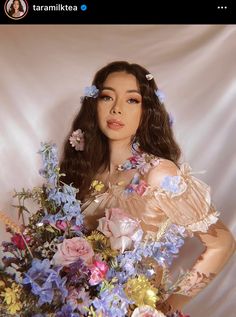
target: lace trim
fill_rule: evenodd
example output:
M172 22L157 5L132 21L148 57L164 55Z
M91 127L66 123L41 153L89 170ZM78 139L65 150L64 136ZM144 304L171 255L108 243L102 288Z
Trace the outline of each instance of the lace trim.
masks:
M212 214L207 215L204 219L203 219L197 222L186 226L187 229L191 231L196 231L207 232L210 225L211 225L217 222L219 218L220 213L219 211L216 211Z
M193 270L185 272L179 279L175 284L176 288L177 289L173 291L174 294L178 294L190 297L194 297L195 296L212 281L216 275L215 273L211 273L207 274L200 272L195 269L193 269Z

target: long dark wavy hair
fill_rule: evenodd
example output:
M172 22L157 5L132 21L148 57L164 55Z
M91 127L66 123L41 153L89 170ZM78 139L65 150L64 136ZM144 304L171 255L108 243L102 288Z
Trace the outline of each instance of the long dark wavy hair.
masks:
M103 172L108 168L110 160L108 141L107 137L101 132L98 125L97 110L97 98L83 98L81 109L74 120L70 131L65 141L63 154L60 166L61 172L66 174L63 180L66 184L71 184L80 189L78 199L83 200L95 175L99 172ZM139 85L142 98L142 115L139 126L136 133L136 137L140 145L140 150L156 156L170 160L178 166L178 161L181 154L181 150L175 140L169 120L169 116L163 104L161 104L155 93L157 86L154 79L148 81L146 76L150 72L138 64L131 64L125 61L117 61L108 64L97 72L93 80L93 84L101 91L103 85L108 75L114 72L124 72L134 75ZM84 151L76 151L69 142L69 136L77 129L84 131L85 145Z
M14 6L13 8L14 2L18 2L19 4L19 12L24 12L23 6L20 0L14 0L11 5L9 11L9 15L11 15L12 16L15 11Z

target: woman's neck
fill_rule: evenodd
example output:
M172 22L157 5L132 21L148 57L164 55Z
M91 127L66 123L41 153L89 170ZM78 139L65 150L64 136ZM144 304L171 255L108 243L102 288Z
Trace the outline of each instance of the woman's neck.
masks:
M118 165L123 164L126 159L132 156L132 149L129 141L125 140L111 140L109 141L110 155L110 162L109 171L111 175L116 169Z

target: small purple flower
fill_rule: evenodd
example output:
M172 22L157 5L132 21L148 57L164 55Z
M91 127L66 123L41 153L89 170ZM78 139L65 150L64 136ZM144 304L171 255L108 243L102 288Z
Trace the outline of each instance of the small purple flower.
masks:
M90 275L90 272L88 268L84 263L84 261L80 258L75 262L71 263L69 266L69 270L67 274L67 279L69 284L72 285L81 284L85 281L89 279Z
M84 287L80 288L82 289L73 289L70 291L68 296L66 300L71 306L74 310L78 310L81 314L86 315L87 315L88 312L86 308L87 308L92 304L92 300L90 297L90 296L89 292L86 292Z
M76 313L73 313L73 308L68 304L64 305L61 309L61 310L56 313L56 317L79 317L80 315Z
M99 94L99 89L96 89L98 88L94 85L86 87L85 86L84 92L84 96L87 97L97 98Z
M150 155L146 153L142 153L141 155L137 156L137 168L142 175L143 175L148 172L150 168L157 166L159 163L160 162L158 157L153 156L155 155Z
M156 91L155 89L155 94L158 98L160 102L160 103L164 103L165 99L165 95L163 91L159 89L157 89Z

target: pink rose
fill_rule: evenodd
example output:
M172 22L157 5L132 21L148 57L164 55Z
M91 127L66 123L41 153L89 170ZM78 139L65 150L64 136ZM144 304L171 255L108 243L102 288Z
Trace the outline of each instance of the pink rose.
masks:
M140 241L142 238L142 231L139 222L135 219L126 214L124 211L118 208L110 208L105 211L105 217L99 219L99 224L97 230L101 231L104 235L110 238L111 248L115 250L119 250L123 253L125 249L131 248L133 241Z
M53 259L55 265L60 265L67 266L72 263L76 261L80 258L87 264L90 264L94 255L93 249L92 248L88 241L87 241L83 238L79 237L75 237L71 239L65 239L62 243L58 245L58 249L56 253L54 254Z
M144 306L140 306L135 309L132 314L131 317L167 317L160 311L158 311L152 307L147 305L142 305Z
M94 261L92 266L90 268L91 274L90 279L89 281L90 285L96 285L98 284L104 279L109 268L106 262L100 261Z

